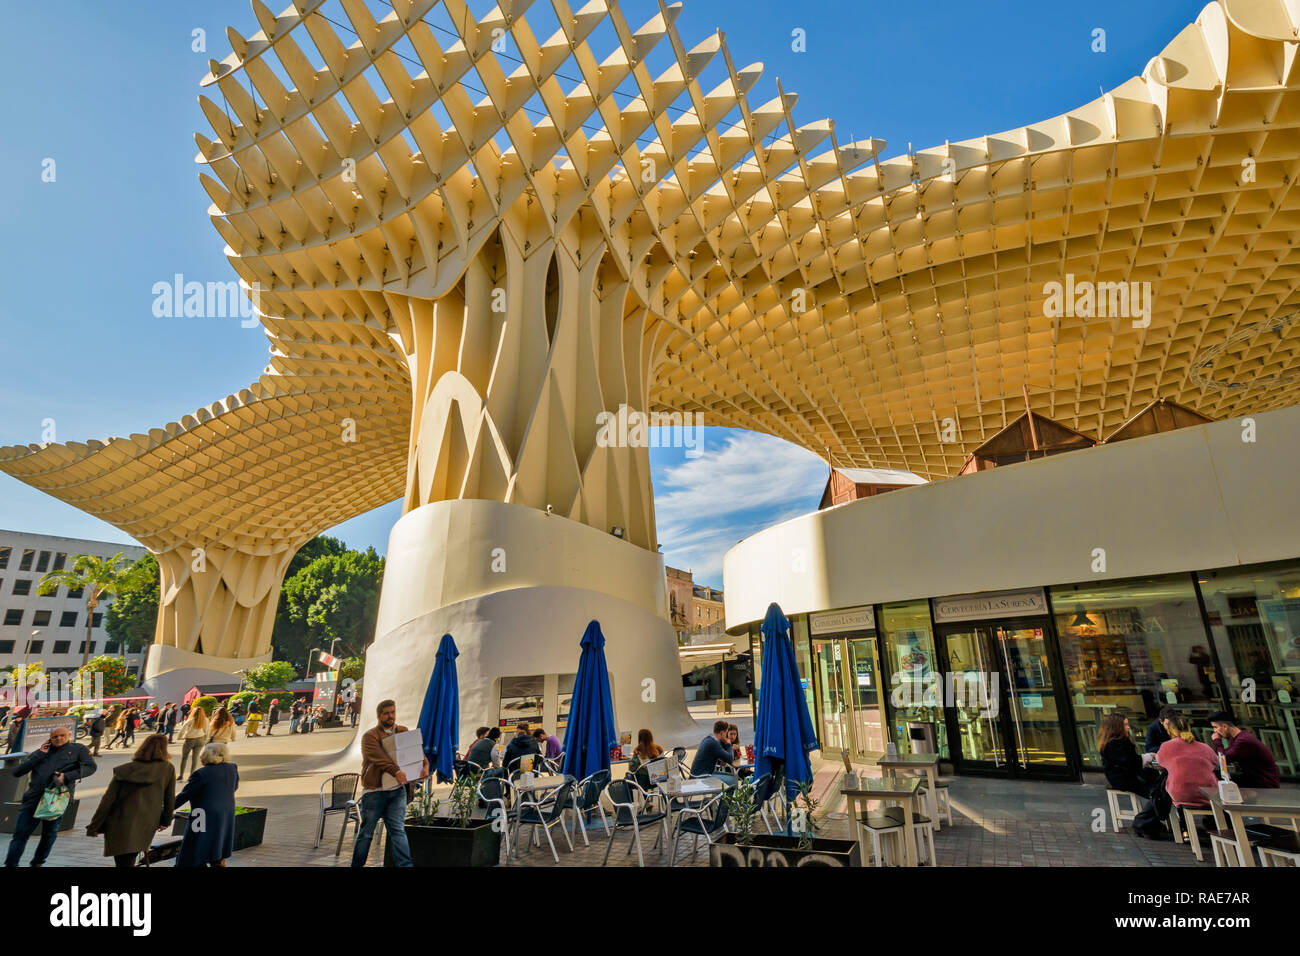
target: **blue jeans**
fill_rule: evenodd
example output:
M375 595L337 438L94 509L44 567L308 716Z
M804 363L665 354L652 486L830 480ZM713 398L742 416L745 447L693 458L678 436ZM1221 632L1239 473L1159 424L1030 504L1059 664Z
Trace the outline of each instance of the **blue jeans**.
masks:
M301 717L296 716L292 716L290 720L290 733L297 733Z
M57 836L61 818L57 819L38 820L33 816L39 802L33 802L29 805L24 802L15 821L15 827L8 849L4 865L9 868L18 866L28 841L38 824L43 828L36 851L31 861L33 865L45 864ZM403 842L405 846L405 836Z
M356 839L351 865L356 868L365 866L378 820L383 819L393 859L398 867L413 867L404 826L406 807L406 792L404 787L397 787L391 790L364 792L360 801L362 823Z

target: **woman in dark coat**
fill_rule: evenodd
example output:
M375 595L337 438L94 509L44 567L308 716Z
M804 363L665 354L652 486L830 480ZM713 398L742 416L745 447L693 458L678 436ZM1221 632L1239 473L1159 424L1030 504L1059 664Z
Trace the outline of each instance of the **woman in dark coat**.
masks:
M176 800L177 807L189 803L191 811L177 862L179 867L225 867L225 861L233 852L233 835L235 819L235 792L238 786L237 766L229 762L226 744L213 742L207 745L200 756L201 766L189 778Z
M129 762L114 768L112 779L87 828L88 836L104 835L104 855L114 857L117 867L132 867L140 853L148 850L156 832L170 826L175 803L175 768L170 762L165 734L153 734L146 738Z
M1101 757L1102 767L1109 788L1135 793L1145 798L1150 796L1159 775L1154 769L1145 767L1129 735L1131 731L1128 719L1121 714L1113 712L1103 718L1099 732L1098 749Z

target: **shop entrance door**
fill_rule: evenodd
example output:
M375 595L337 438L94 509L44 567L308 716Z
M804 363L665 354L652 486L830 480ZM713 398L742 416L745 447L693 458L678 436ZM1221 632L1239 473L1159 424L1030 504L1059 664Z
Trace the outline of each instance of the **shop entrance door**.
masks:
M1060 667L1045 619L1022 619L1008 621L954 624L940 629L946 663L942 692L957 772L992 774L1039 779L1078 779L1077 754L1066 750L1066 729L1060 724L1068 708L1058 692Z
M830 758L837 758L840 750L846 750L859 761L878 756L884 751L884 730L879 687L879 670L875 638L814 638L812 642L816 664L820 720L819 737L822 751Z

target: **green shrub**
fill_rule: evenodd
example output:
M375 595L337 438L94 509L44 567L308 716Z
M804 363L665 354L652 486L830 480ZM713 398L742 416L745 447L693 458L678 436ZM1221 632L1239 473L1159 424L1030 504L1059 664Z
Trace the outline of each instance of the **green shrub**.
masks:
M218 702L216 698L212 696L204 695L194 700L192 705L202 708L209 717L214 714L218 706Z

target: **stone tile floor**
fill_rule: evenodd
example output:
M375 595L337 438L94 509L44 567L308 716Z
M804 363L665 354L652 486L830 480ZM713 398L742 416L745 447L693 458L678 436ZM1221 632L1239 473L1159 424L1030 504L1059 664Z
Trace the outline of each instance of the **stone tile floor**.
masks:
M1105 789L1100 777L1090 775L1085 784L1028 782L959 777L949 780L955 826L944 826L934 839L939 866L1212 866L1210 862L1198 864L1189 846L1139 839L1127 827L1115 834L1108 825L1099 833L1092 824L1097 811L1105 815ZM240 803L269 808L264 845L235 854L231 866L347 866L352 845L351 830L339 858L334 855L342 816L331 815L321 847L313 849L320 785L329 775L317 768L329 765L351 739L351 731L340 729L306 735L237 740L233 754L241 773ZM50 860L52 866L111 866L102 855L102 840L86 838L83 830L101 796L111 768L127 758L116 752L103 755L99 772L81 789L77 828L61 834ZM839 774L832 764L822 764L816 783L827 813L822 832L828 837L848 838L849 824L834 793ZM600 866L607 842L598 822L593 822L589 848L579 844L570 854L557 829L551 832L560 843L559 866ZM637 866L635 851L629 854L631 834L624 831L617 836L608 865ZM540 848L527 846L514 865L556 867L543 838ZM692 857L689 843L683 838L676 865L707 866L707 850L703 847ZM667 866L667 852L652 849L656 834L643 837L647 866ZM371 850L370 865L381 865L381 840L377 837ZM8 847L9 835L0 835L0 854ZM24 863L35 848L35 837L29 844Z

